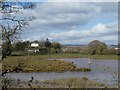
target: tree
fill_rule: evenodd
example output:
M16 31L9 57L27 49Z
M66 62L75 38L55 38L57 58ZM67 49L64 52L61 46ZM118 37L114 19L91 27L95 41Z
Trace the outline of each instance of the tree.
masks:
M52 47L55 53L59 53L61 51L61 47L60 43L54 42L52 43Z
M60 43L54 42L52 43L52 47L54 47L56 49L61 49L61 47Z
M35 5L35 3L27 3L26 1L26 5L24 2L0 2L0 13L2 13L2 17L0 19L1 23L0 21L0 28L2 31L2 37L1 37L3 42L2 47L2 62L5 57L6 59L6 56L11 54L10 46L13 41L18 38L19 38L19 34L24 30L24 28L29 26L29 23L28 22L33 20L34 18L33 16L29 17L20 17L21 14L23 14L22 11L28 9L34 9Z
M48 38L47 38L45 42L45 47L47 48L51 48L51 43Z
M95 41L91 41L88 45L88 50L89 54L93 55L98 54L98 55L105 54L105 50L107 49L107 45L104 43L97 40L93 40Z
M45 45L45 41L44 40L40 40L39 42L39 46L42 47L46 46Z
M17 44L16 42L15 49L17 51L24 51L27 46L26 42L18 42Z
M120 55L120 42L118 45L117 55Z
M50 56L49 55L51 53L51 43L48 38L47 38L45 42L45 46L48 50L48 56L49 56L48 58L48 60Z

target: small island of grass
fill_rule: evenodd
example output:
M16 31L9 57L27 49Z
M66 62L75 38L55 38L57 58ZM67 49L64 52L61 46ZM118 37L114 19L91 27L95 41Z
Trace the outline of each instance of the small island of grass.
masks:
M91 69L89 68L78 67L72 62L66 62L62 60L47 60L44 58L32 56L25 57L27 56L17 57L17 56L15 57L8 57L5 61L4 59L3 66L3 72L14 72L12 71L17 72L21 72L19 71L26 72L62 72L69 71L73 72L77 71L75 72L79 72L83 71L81 72L91 71ZM10 60L7 60L8 59Z

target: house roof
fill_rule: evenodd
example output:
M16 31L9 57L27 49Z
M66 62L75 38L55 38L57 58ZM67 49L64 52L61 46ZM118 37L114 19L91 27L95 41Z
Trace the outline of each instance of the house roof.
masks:
M31 47L38 47L40 45L37 43L31 43Z

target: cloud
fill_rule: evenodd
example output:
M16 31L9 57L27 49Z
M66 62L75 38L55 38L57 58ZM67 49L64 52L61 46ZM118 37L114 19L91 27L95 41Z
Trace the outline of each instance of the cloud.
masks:
M88 4L86 3L56 3L52 2L54 3L50 2L52 3L39 3L35 11L34 10L33 13L33 14L36 18L37 19L32 22L31 21L31 25L35 25L35 27L39 26L40 28L40 26L45 27L50 27L54 28L58 27L56 28L67 27L73 25L83 25L87 24L90 19L93 18L94 14L92 13L95 13L99 11L99 8L96 7L95 9L93 6L89 6L89 8L87 8ZM29 12L29 14L27 11L26 15L30 14L31 13L32 13L32 12Z
M34 10L23 11L24 15L27 16L32 16L32 15L36 17L36 19L31 22L30 23L30 27L28 28L29 30L24 32L23 34L24 40L36 39L45 38L49 38L53 41L59 41L59 42L64 44L71 43L76 44L83 43L87 43L92 40L97 39L104 41L108 42L106 43L111 43L111 41L116 41L117 27L117 23L111 23L111 25L109 21L109 24L95 21L93 21L97 23L92 25L87 29L81 29L84 27L88 27L88 24L90 24L92 20L97 19L104 19L100 21L106 22L109 19L114 19L115 22L117 18L117 3L113 3L109 2L110 3L101 2L97 3L97 2L92 3L84 2L76 2L78 3L72 2L63 2L46 2L44 3L37 3L36 9Z
M52 29L57 28L61 29L66 28L70 26L75 26L73 25L79 26L83 26L89 23L90 21L91 20L97 17L99 17L106 16L107 19L107 16L111 16L110 17L113 16L113 17L114 18L118 18L116 17L117 15L117 6L116 4L118 3L83 3L85 2L81 3L74 3L76 2L72 3L54 2L47 2L45 3L38 3L35 10L30 10L26 12L25 10L24 15L29 16L27 15L32 15L36 17L36 19L30 23L31 27L36 28L50 28ZM113 15L113 14L116 15L114 16ZM110 6L115 6L113 7Z
M54 41L54 40L59 41L64 44L71 43L77 43L75 44L80 43L84 43L88 42L87 43L91 41L92 40L98 39L99 40L104 41L108 43L110 43L110 41L112 41L116 40L117 43L118 39L118 34L117 23L113 23L111 24L98 24L90 29L88 30L72 30L64 32L57 34L50 34L49 37L50 39Z

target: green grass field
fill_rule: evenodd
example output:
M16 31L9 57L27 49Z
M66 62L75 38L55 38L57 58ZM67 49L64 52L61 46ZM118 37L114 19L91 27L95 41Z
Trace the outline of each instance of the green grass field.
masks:
M93 58L97 60L97 59L101 59L105 60L103 59L112 60L118 60L118 55L89 55L88 57L88 55L74 54L51 54L49 55L34 55L34 57L47 58L52 58L52 59L56 58L54 59L58 58L62 59L63 58L89 58L87 57L92 58Z

